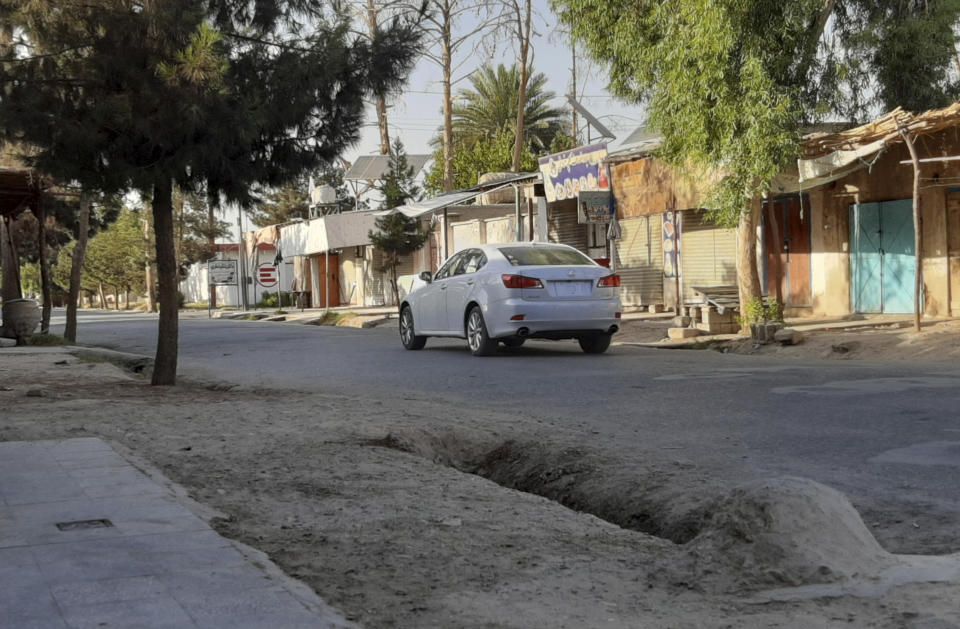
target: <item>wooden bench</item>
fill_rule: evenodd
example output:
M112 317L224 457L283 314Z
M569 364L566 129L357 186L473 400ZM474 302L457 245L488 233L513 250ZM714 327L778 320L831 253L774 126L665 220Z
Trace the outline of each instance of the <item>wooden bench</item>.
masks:
M715 306L718 314L723 315L726 311L729 308L735 311L739 310L739 288L735 285L723 285L719 286L695 286L691 287L698 295L700 301L694 303L694 305L703 306Z

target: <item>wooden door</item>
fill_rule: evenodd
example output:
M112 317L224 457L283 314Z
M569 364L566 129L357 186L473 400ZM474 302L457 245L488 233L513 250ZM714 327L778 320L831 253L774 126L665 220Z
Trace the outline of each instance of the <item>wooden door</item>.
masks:
M811 227L810 213L811 209L808 199L793 196L788 198L775 199L773 208L777 219L777 233L773 234L773 227L766 204L763 218L765 283L767 295L776 295L776 260L775 256L779 255L781 272L781 289L786 306L809 306L812 302L811 279Z
M955 316L960 315L960 189L951 189L947 196L947 233L949 268L950 308L951 315Z
M330 302L329 307L336 307L341 305L340 294L341 296L339 273L339 256L332 253L329 257L329 270L327 267L327 256L323 255L318 256L318 277L319 287L316 307L323 308L327 308L326 298L328 291ZM326 284L329 283L329 292Z

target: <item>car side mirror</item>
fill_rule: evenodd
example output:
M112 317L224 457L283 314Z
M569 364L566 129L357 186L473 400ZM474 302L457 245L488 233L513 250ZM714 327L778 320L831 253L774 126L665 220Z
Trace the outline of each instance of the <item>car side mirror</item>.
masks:
M433 277L431 272L429 271L424 271L420 273L419 278L425 282L429 283L432 282Z

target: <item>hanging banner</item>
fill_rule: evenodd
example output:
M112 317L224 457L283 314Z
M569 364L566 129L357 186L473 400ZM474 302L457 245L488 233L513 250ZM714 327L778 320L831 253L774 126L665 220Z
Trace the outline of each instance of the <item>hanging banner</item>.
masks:
M607 156L607 144L597 144L547 156L539 159L539 166L543 177L545 194L548 202L552 202L569 199L577 199L581 191L590 191L609 190L610 186L606 165L603 163Z

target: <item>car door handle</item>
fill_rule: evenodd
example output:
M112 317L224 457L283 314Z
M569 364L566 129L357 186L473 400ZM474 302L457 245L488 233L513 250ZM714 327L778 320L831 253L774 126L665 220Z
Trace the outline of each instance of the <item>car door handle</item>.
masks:
M440 285L440 290L446 290L447 288L447 286L446 285L442 285L441 287Z
M467 285L473 285L474 283L474 281L470 280L471 281L466 281Z

